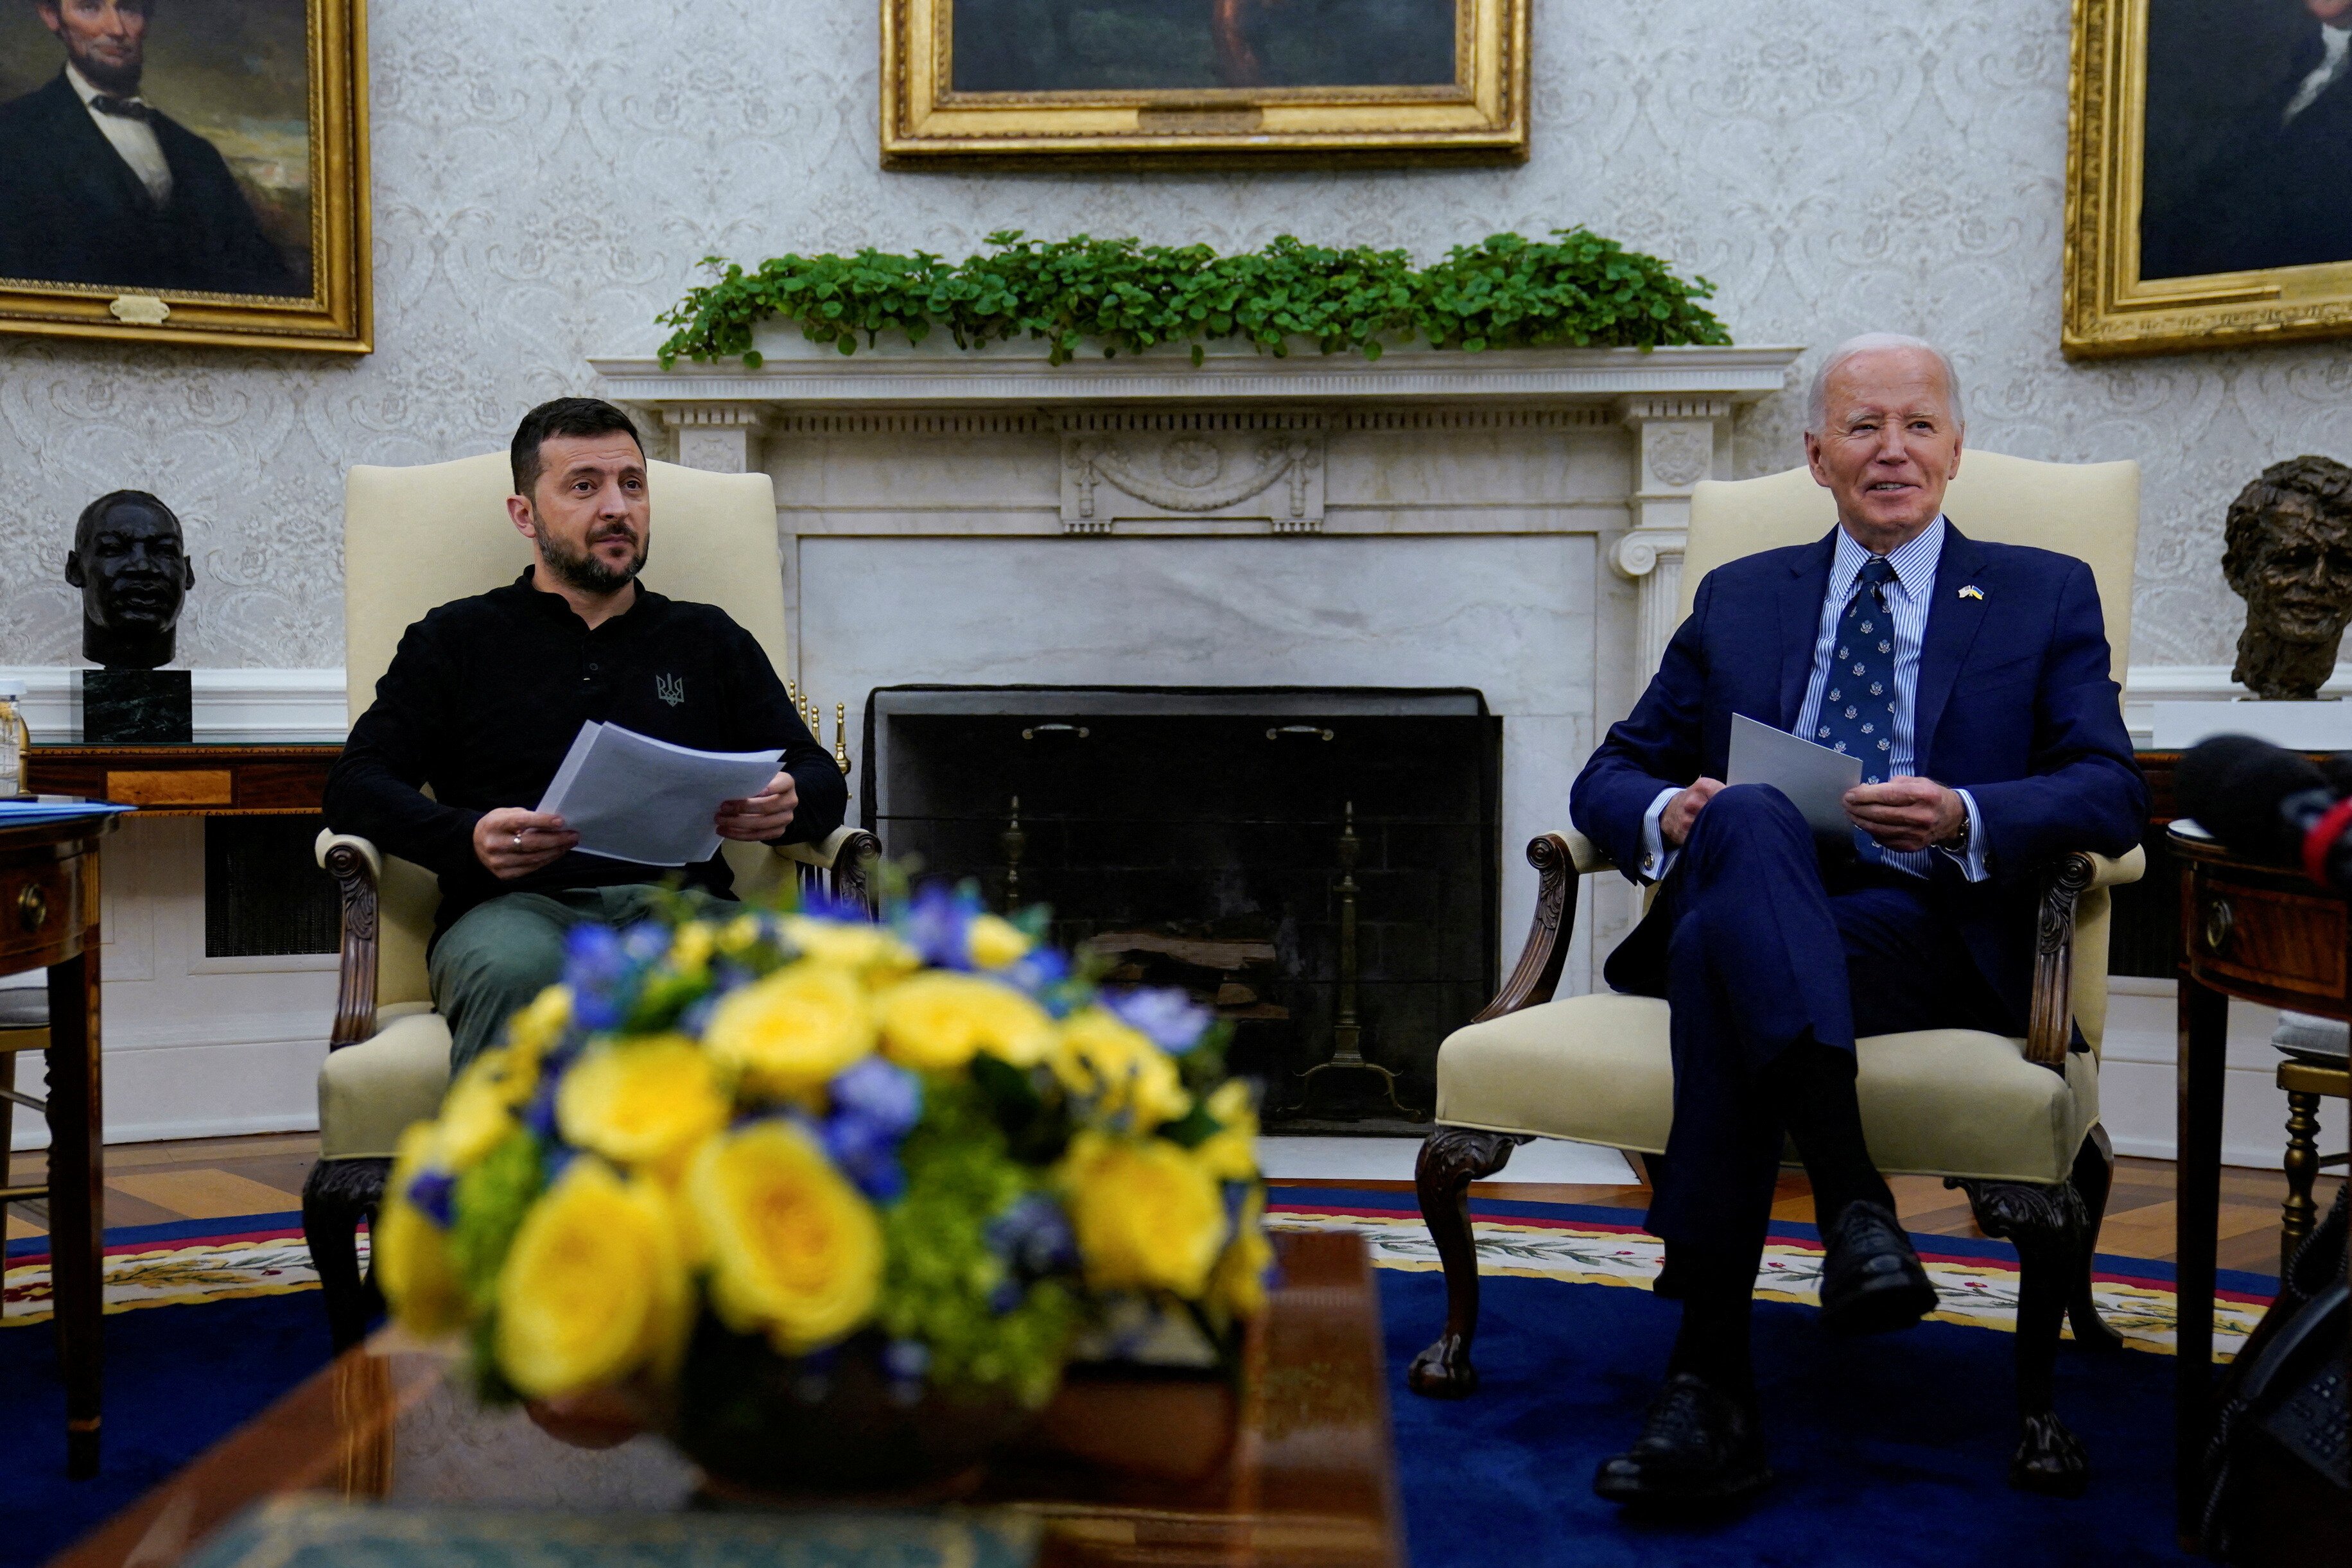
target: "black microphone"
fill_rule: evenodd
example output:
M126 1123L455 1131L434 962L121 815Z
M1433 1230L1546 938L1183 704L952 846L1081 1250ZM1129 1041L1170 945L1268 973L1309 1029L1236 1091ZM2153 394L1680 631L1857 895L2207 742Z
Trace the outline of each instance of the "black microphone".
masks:
M2179 809L2229 847L2261 860L2302 867L2326 886L2352 891L2352 824L2334 809L2352 788L2352 753L2330 758L2325 769L2300 754L2244 735L2220 735L2200 743L2182 755L2174 784Z

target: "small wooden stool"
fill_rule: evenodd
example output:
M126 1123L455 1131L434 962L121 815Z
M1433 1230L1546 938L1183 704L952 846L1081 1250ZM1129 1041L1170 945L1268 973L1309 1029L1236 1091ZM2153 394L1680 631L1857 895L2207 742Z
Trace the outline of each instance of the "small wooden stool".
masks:
M2329 1097L2352 1100L2352 1068L2302 1059L2287 1059L2279 1065L2275 1082L2288 1096L2289 1109L2283 1167L2289 1191L2282 1207L2281 1274L2283 1279L2294 1253L2316 1224L2317 1213L2313 1189L2323 1167L2347 1163L2347 1154L2320 1155L2318 1146L2320 1099Z

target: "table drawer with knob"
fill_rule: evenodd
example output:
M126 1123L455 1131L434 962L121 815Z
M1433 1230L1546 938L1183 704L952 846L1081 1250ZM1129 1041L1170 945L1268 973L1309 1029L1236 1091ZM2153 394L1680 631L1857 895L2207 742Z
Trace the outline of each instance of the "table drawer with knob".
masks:
M2347 989L2347 907L2339 901L2322 901L2301 892L2249 886L2243 878L2221 887L2195 875L2183 910L2184 947L2191 970L2257 982L2274 991L2317 1000L2345 998Z
M58 950L61 942L76 949L87 919L84 904L82 860L76 858L45 860L0 868L0 960Z

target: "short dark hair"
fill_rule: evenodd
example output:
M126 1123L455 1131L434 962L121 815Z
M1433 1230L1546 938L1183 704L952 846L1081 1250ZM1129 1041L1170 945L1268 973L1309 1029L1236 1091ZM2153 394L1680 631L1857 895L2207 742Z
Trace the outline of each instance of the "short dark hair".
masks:
M541 446L548 438L560 437L583 437L625 432L643 454L643 441L634 423L623 411L604 400L583 397L563 397L546 402L529 411L518 427L509 450L515 493L529 498L543 470Z
M120 507L146 512L168 523L174 532L184 532L175 513L159 498L150 493L134 489L120 489L99 497L86 507L77 520L73 549L79 553L87 550L98 528Z

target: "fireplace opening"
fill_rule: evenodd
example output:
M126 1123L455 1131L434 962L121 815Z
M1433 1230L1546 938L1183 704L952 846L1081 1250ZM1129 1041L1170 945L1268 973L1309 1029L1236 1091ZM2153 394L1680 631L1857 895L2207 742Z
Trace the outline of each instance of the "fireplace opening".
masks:
M893 858L919 858L920 879L976 879L992 907L1047 904L1055 943L1101 953L1118 982L1180 986L1234 1024L1232 1067L1265 1081L1266 1125L1295 1131L1402 1131L1427 1125L1438 1044L1486 1003L1497 968L1501 724L1475 689L923 686L877 689L867 701L862 814Z

